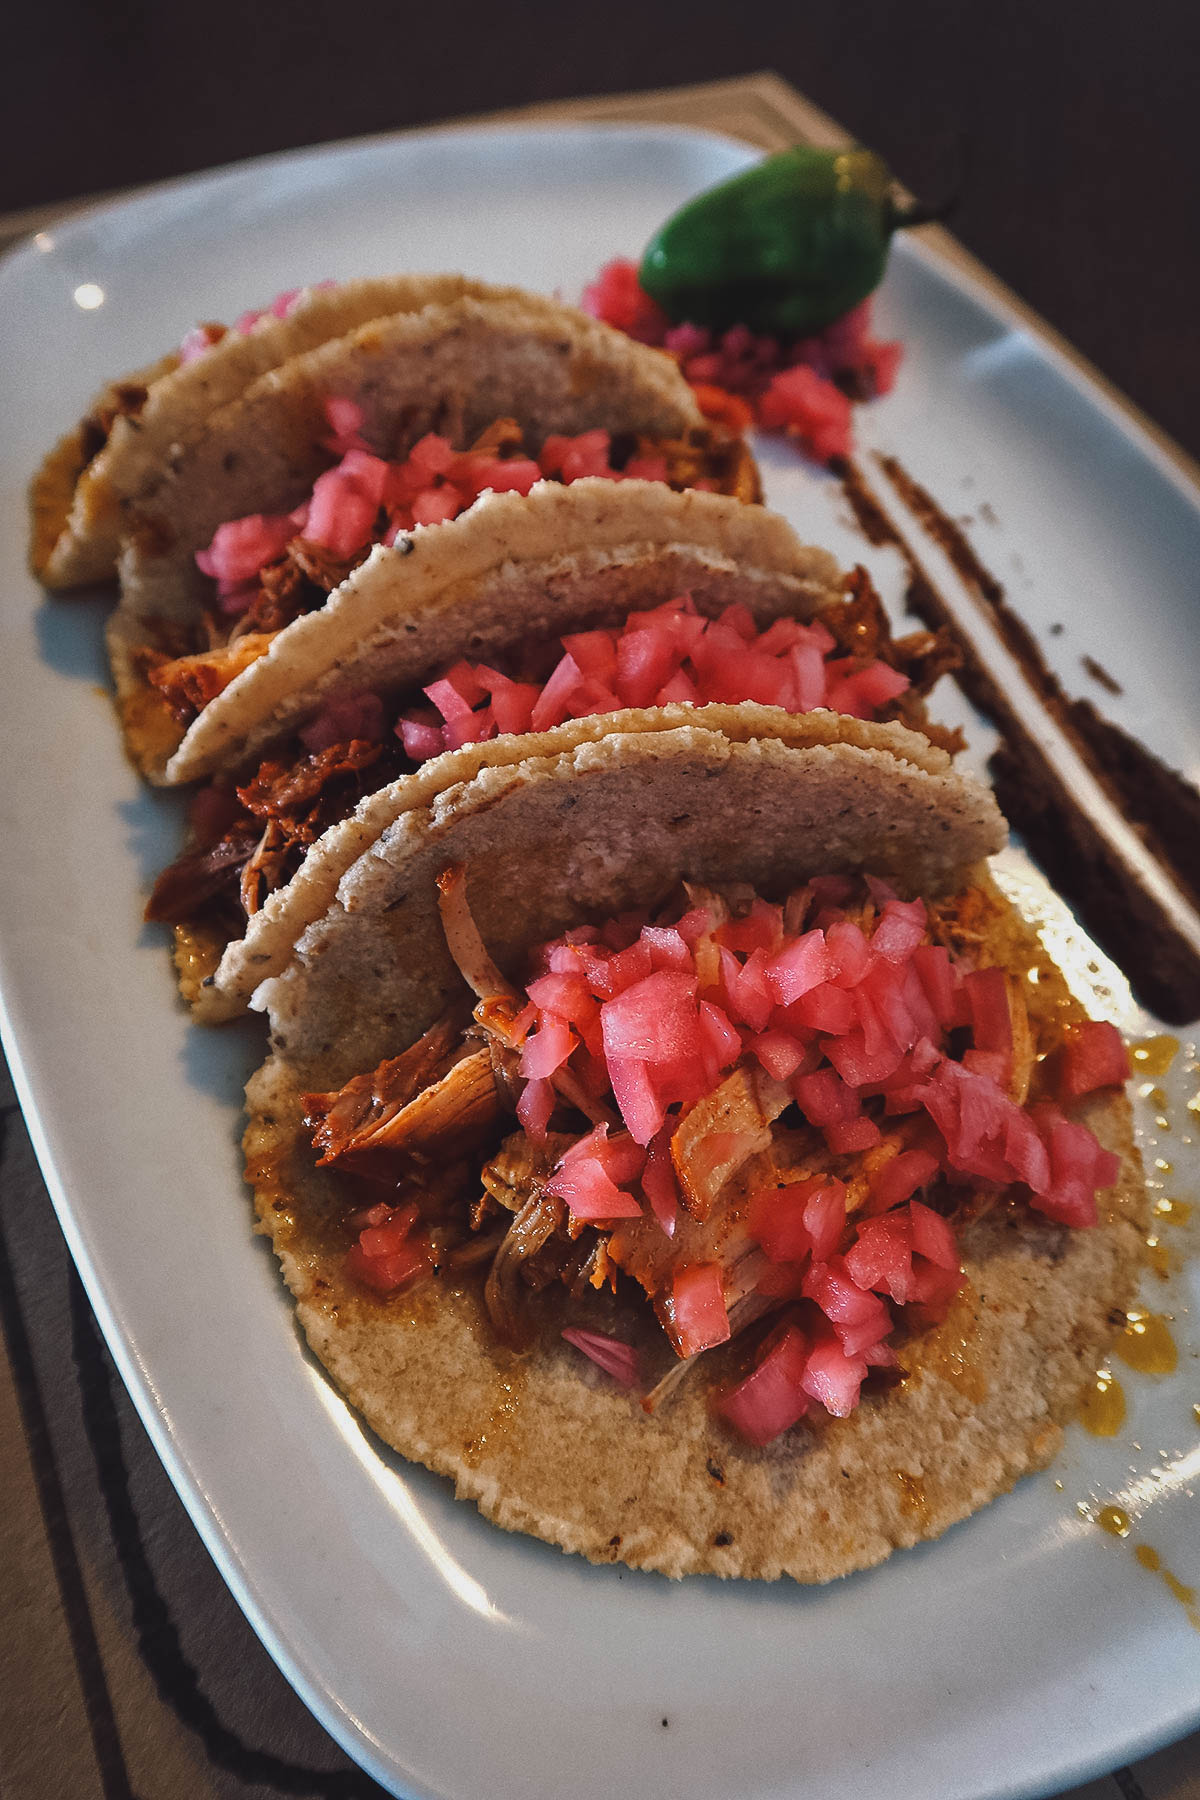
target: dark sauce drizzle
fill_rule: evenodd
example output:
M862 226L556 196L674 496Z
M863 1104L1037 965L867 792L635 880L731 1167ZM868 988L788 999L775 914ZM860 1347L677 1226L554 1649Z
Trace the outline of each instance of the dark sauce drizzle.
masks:
M998 679L960 629L953 613L856 465L848 463L841 484L860 528L871 543L898 548L908 571L906 606L932 628L949 627L959 644L964 662L956 677L972 702L996 724L1005 739L989 764L999 803L1051 880L1075 908L1088 930L1125 971L1138 999L1166 1021L1183 1024L1200 1014L1200 957L1097 828L1085 807L1049 763ZM1086 700L1071 700L1047 664L1028 626L1008 604L1003 587L981 561L960 528L892 456L880 456L880 464L902 498L949 559L1023 671L1036 696L1191 907L1200 912L1200 792Z

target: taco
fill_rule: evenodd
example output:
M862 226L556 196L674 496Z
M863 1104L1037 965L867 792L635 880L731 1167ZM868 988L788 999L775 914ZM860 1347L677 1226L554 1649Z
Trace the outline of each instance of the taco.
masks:
M168 479L132 510L120 563L122 599L109 625L109 649L127 743L143 771L159 780L188 723L302 615L323 611L329 596L380 541L403 555L414 526L430 527L462 512L487 488L525 492L541 478L567 482L586 474L651 478L680 487L706 485L758 499L758 474L742 442L706 425L674 362L567 308L525 296L490 300L466 299L372 322L282 365L212 415L202 436L180 456Z
M913 761L897 728L857 724L838 740L803 719L720 730L702 709L678 731L621 733L479 775L403 815L343 878L335 906L302 937L294 964L265 987L273 1053L248 1086L247 1174L312 1348L373 1429L402 1453L444 1474L491 1519L594 1559L665 1571L827 1581L940 1532L1049 1460L1136 1276L1143 1192L1123 1094L1124 1049L1112 1028L1087 1022L980 862L1005 835L992 798L930 749Z
M669 724L683 723L687 702L756 700L799 712L821 707L930 729L921 697L952 659L943 640L923 631L894 643L881 607L861 570L846 584L828 553L802 545L781 518L722 496L631 480L618 484L586 478L568 487L541 483L527 497L490 494L453 523L413 534L408 557L379 552L342 586L324 613L299 621L197 718L167 771L186 779L229 767L196 797L188 846L157 881L146 915L177 927L177 962L185 994L210 1021L240 1010L259 981L282 966L299 931L330 904L340 874L400 812L486 765L552 752L554 745L526 747L523 736L590 714L592 735L623 725L627 710L666 705Z
M49 588L62 592L114 578L128 508L149 496L166 477L174 459L201 435L211 414L281 363L373 320L471 296L479 298L516 297L518 289L494 289L456 274L362 279L338 285L328 281L282 294L265 310L247 312L231 330L210 321L191 329L176 352L103 386L76 427L60 440L38 471L31 488L32 529L30 559L34 574Z

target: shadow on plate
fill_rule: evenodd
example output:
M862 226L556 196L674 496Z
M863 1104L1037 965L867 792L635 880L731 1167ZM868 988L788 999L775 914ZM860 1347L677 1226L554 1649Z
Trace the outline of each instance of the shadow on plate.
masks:
M35 615L35 628L41 658L57 672L73 679L102 685L108 692L110 685L109 668L104 642L104 624L113 607L115 596L111 589L91 588L65 598L47 598Z
M230 1107L229 1133L231 1140L240 1145L244 1124L244 1089L247 1081L266 1056L266 1022L260 1015L255 1014L217 1026L197 1025L187 1033L181 1057L188 1084ZM164 980L170 980L173 973L168 956L164 955ZM175 1003L182 1007L183 1002L177 998Z

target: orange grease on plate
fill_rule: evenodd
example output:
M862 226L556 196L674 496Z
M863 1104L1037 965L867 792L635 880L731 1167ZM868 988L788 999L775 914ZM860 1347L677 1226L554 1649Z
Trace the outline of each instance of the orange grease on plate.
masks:
M1173 1597L1183 1606L1194 1629L1200 1631L1200 1613L1197 1609L1197 1596L1194 1588L1182 1582L1169 1570L1164 1567L1158 1552L1148 1545L1139 1545L1134 1552L1139 1565L1148 1571L1159 1575Z
M1145 1374L1170 1374L1177 1368L1178 1354L1167 1318L1137 1307L1128 1310L1126 1324L1114 1343L1114 1352L1130 1367Z
M1114 1505L1110 1505L1101 1509L1095 1516L1095 1523L1108 1534L1121 1539L1127 1538L1132 1527L1132 1522L1128 1514L1122 1509Z
M1157 1076L1167 1073L1180 1048L1180 1041L1172 1035L1164 1034L1147 1038L1130 1046L1134 1072L1138 1074Z
M1085 1429L1094 1436L1110 1438L1118 1434L1126 1418L1126 1403L1122 1388L1109 1369L1103 1368L1098 1371L1084 1393L1079 1412L1079 1418Z

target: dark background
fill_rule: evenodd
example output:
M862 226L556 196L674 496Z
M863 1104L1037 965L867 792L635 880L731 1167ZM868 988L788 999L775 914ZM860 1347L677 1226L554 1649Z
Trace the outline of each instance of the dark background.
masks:
M951 224L966 244L1193 453L1200 454L1200 306L1200 7L1195 0L1118 4L1102 0L776 0L757 7L663 0L617 0L581 7L535 0L416 7L383 0L201 0L25 0L5 25L6 94L0 114L0 210L153 179L276 149L544 100L712 80L771 67L888 159L911 189L935 195L961 193Z

